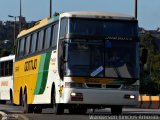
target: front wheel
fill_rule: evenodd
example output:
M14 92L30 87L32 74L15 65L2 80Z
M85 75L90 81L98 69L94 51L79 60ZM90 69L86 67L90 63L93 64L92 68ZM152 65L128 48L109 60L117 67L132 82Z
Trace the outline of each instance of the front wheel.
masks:
M63 104L55 104L54 106L54 110L55 114L59 115L57 114L63 114L64 112L64 108Z
M71 106L69 109L69 113L72 114L86 114L87 110L87 108L86 107L78 106L74 105L76 106Z
M122 114L122 106L112 106L111 109L111 113L114 115L118 115Z
M54 112L54 113L58 115L59 114L63 114L64 112L64 105L62 104L56 103L56 94L55 87L53 90L55 91L52 91L52 96L51 94L52 98L52 102L51 100L53 106Z

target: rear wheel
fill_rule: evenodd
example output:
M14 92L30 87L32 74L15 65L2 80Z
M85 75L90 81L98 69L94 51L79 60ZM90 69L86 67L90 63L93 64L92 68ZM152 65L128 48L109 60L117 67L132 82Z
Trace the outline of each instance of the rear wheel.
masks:
M13 95L11 90L10 92L10 101L12 105L13 103Z
M118 115L122 114L122 106L112 106L111 109L111 113L114 115Z
M6 100L0 100L0 104L6 104Z
M33 113L34 109L34 106L29 104L27 104L27 95L26 92L23 96L23 103L22 104L23 108L23 112L26 113Z

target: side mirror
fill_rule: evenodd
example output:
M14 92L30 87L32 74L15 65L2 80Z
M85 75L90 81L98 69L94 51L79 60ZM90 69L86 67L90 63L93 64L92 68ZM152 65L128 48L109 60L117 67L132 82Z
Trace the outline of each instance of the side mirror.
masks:
M148 50L144 48L142 50L141 58L141 62L143 65L146 64L148 56Z

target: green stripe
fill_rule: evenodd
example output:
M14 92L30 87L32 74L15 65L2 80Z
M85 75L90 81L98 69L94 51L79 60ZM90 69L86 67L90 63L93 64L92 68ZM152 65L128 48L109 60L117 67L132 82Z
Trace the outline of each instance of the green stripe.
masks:
M42 94L44 91L46 86L48 75L49 64L50 62L51 52L43 54L42 53L41 58L38 72L38 76L36 86L34 93L35 94Z

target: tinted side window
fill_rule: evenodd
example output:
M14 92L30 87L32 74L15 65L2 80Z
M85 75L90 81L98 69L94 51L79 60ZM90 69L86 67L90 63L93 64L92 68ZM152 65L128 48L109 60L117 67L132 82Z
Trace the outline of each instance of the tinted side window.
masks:
M9 74L9 64L8 63L10 62L6 61L5 64L5 75L3 76L8 76Z
M5 66L4 68L4 62L1 62L0 65L0 76L4 76L4 70Z
M13 60L9 61L9 75L12 75L13 73Z
M24 48L25 38L24 38L20 40L20 44L19 55L20 57L24 55Z
M61 20L60 31L60 37L64 37L67 32L67 26L68 20L67 19L63 19Z
M57 43L58 30L58 24L55 24L53 27L52 40L52 47L56 47Z
M25 54L29 54L30 46L31 36L28 36L26 39L26 45L25 50Z
M13 72L13 61L11 60L9 61L5 61L0 63L0 76L2 77L7 76L11 76Z
M37 33L34 33L32 36L32 40L31 44L32 42L31 47L31 53L34 53L36 50L37 38Z
M20 47L19 49L20 44L20 40L17 41L17 42L16 55L17 56L19 56L19 51Z
M45 38L45 49L49 48L50 46L51 34L51 27L50 27L46 29Z
M41 51L43 46L44 34L44 30L41 30L39 33L38 39L39 37L38 42L38 51Z

